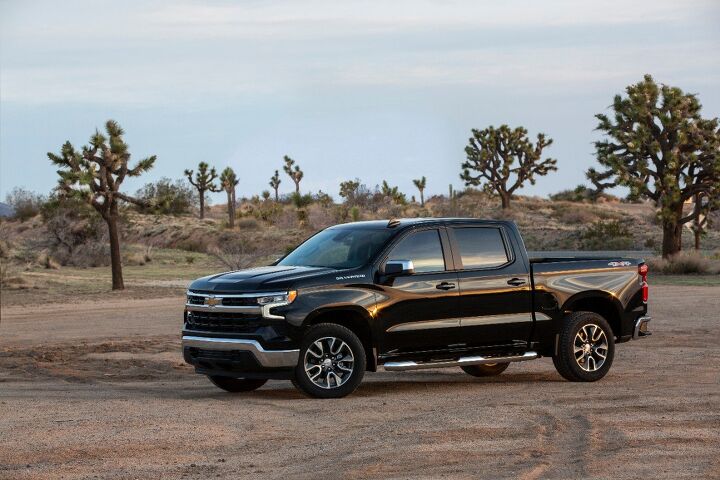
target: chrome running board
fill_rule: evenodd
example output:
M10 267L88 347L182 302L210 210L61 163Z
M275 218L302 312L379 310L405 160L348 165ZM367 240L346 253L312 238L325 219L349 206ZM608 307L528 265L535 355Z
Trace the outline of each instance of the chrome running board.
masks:
M404 361L390 362L384 363L383 368L387 371L400 371L463 366L488 364L516 362L532 360L538 358L538 353L530 351L521 355L513 356L486 357L480 356L473 356L461 357L455 360L447 360L424 362Z

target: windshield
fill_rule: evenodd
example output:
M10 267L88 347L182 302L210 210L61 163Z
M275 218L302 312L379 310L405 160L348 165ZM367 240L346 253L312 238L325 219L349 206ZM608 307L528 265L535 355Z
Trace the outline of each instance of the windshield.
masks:
M325 267L341 269L360 267L368 262L379 250L393 233L391 229L375 229L341 228L323 230L306 241L290 253L277 264L281 266L296 266Z

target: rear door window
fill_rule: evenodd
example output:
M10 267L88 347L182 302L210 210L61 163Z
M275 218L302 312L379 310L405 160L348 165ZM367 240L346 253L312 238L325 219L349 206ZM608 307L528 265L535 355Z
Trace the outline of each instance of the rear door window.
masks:
M469 227L467 228L454 228L453 230L458 247L463 267L463 269L472 269L497 267L507 263L509 259L502 234L499 228L485 227Z

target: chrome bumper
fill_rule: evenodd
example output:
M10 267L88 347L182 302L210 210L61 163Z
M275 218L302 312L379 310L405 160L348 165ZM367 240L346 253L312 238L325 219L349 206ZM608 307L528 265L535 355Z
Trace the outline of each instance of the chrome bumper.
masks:
M633 339L638 339L652 334L647 330L647 324L653 319L649 316L642 316L636 320L633 333Z
M249 351L254 355L260 365L267 368L290 367L294 367L297 363L299 355L299 349L289 350L265 350L260 343L254 340L244 339L214 338L209 337L187 336L182 336L182 348L190 347L207 350L224 351Z

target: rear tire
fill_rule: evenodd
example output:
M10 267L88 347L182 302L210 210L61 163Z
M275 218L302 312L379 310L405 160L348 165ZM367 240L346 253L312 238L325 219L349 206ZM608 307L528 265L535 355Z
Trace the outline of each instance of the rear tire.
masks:
M591 382L599 380L607 374L613 362L615 345L613 332L607 321L601 315L591 312L575 312L565 316L558 343L558 351L553 358L553 362L559 374L569 381L580 382Z
M362 380L366 366L366 357L364 347L355 333L343 326L330 323L323 323L311 327L304 336L300 346L300 352L293 383L297 388L309 396L317 398L340 398L350 394L358 387Z
M499 375L507 369L510 363L505 363L500 363L480 365L476 365L462 366L461 369L466 373L473 376L478 377L486 377L495 376Z
M228 392L234 393L247 392L255 390L263 386L269 380L265 379L247 379L218 376L212 376L208 375L208 377L213 384L222 389Z

